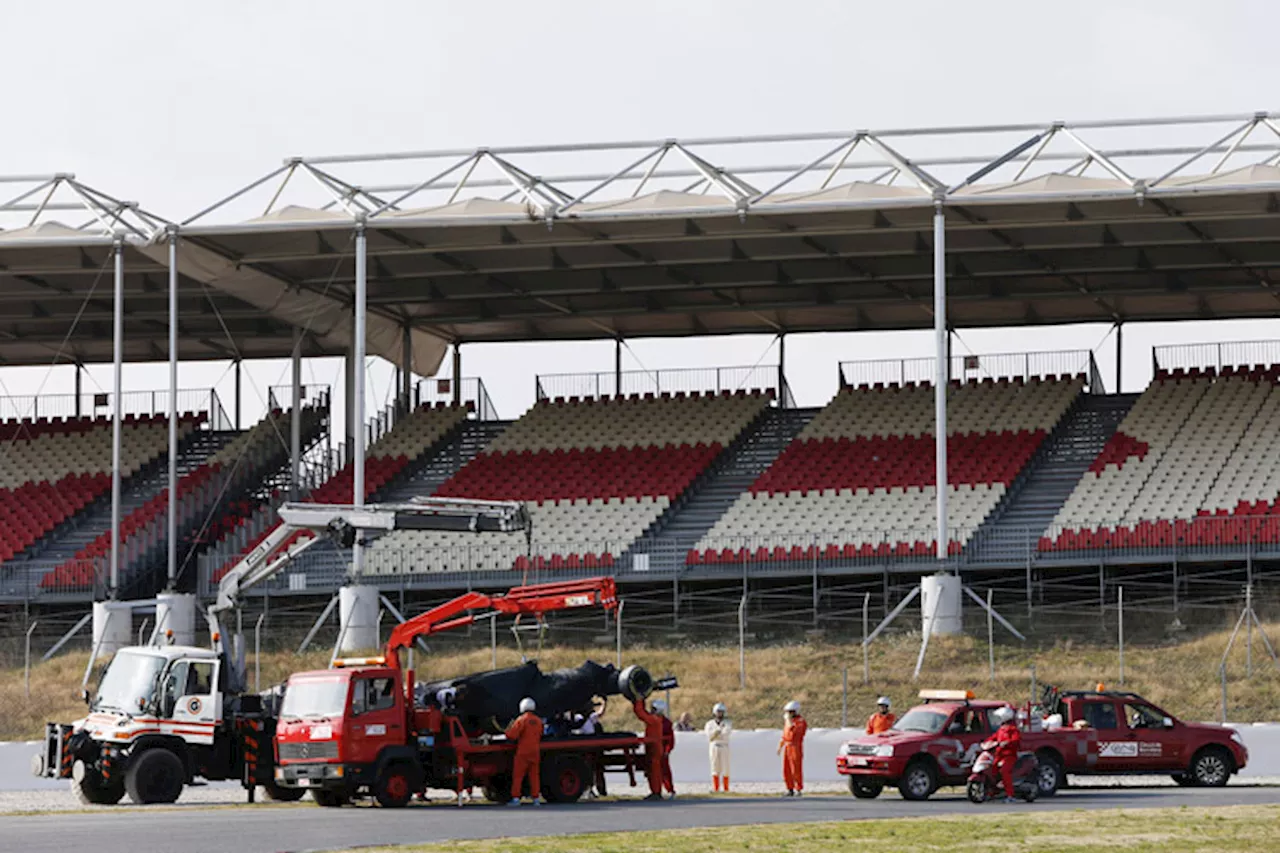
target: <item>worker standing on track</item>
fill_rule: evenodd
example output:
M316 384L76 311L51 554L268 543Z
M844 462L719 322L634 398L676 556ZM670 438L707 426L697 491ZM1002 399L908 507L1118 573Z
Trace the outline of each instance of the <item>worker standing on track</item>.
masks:
M654 710L661 716L662 736L662 749L661 758L662 780L664 786L672 799L676 798L670 760L670 755L675 745L675 729L670 719L666 702L656 699L653 703Z
M777 752L783 759L783 773L788 797L800 797L803 789L803 744L808 725L800 712L800 704L792 699L784 707L784 726Z
M526 697L519 704L520 715L504 732L508 740L516 743L512 781L512 797L508 806L520 806L524 783L528 779L532 800L535 806L540 805L540 747L544 723L535 713L536 705L533 699Z
M633 704L634 713L645 725L644 739L645 743L646 775L651 792L645 799L651 801L661 801L664 778L664 717L658 712L660 708L665 708L664 702L654 701L652 711L646 708L643 699L637 699Z
M865 730L868 735L878 734L890 730L896 721L896 716L890 710L891 705L890 700L887 696L881 696L877 701L878 710L869 717Z
M723 790L727 793L729 789L730 757L730 736L732 732L732 723L727 717L727 709L723 703L716 703L713 708L713 718L706 723L704 730L708 741L710 766L714 790L719 793L723 779Z

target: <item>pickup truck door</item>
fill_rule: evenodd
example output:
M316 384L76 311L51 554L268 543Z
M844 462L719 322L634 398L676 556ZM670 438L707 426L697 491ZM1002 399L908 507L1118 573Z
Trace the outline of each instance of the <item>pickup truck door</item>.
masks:
M1124 722L1130 739L1137 744L1137 769L1152 772L1183 770L1187 763L1181 738L1175 728L1165 728L1164 721L1167 715L1145 703L1131 702L1124 705Z
M987 738L989 734L985 712L980 709L964 708L956 711L943 730L949 746L935 756L944 775L950 779L963 779L968 775L979 751L979 744Z
M1092 729L1097 730L1098 744L1098 755L1097 768L1100 772L1113 773L1134 772L1142 769L1139 757L1139 747L1135 733L1129 729L1115 700L1107 698L1085 700L1082 704L1082 715Z

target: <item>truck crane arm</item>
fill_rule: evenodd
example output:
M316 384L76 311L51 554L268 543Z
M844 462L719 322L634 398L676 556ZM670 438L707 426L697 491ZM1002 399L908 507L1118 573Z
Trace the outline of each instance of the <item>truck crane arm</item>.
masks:
M616 586L612 578L599 577L582 580L515 587L502 595L490 595L479 592L469 592L423 613L398 625L392 632L385 648L385 657L389 666L399 667L399 650L407 647L417 639L469 624L492 615L541 615L549 612L598 606L607 611L615 611L618 605Z

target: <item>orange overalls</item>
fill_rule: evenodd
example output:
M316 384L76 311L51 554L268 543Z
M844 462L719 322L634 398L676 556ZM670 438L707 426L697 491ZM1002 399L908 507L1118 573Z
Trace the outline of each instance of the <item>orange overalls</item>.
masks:
M872 735L884 732L890 730L896 721L896 716L892 713L884 713L876 712L869 717L866 727L866 734Z
M807 728L807 723L801 715L796 714L785 721L780 744L782 750L784 782L788 791L803 791L803 743Z
M995 737L997 744L995 755L1002 779L1006 797L1014 798L1013 770L1021 745L1021 739L1020 732L1014 722L1010 721L1001 725L997 730Z
M663 716L649 711L645 707L643 700L636 700L633 705L634 713L645 725L645 756L648 766L646 774L650 790L652 795L660 795L664 783L663 762L663 753L664 735Z
M661 762L663 778L663 784L668 792L674 795L673 776L670 763L670 753L674 750L675 742L674 726L668 717L662 715L662 757Z
M527 777L532 799L536 802L540 797L540 745L543 729L543 721L534 712L524 712L505 731L505 738L516 743L516 748L512 779L512 799L521 799L524 783Z

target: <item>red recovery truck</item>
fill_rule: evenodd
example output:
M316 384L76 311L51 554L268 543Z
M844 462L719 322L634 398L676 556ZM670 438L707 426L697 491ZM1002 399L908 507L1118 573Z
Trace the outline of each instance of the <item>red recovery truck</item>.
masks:
M500 596L471 592L400 624L393 632L382 656L344 661L333 669L296 673L288 679L275 737L276 752L275 783L285 789L308 789L319 806L337 807L367 793L384 807L404 807L414 795L432 788L450 790L462 804L462 791L479 786L490 801L508 801L516 746L500 735L502 719L479 721L415 699L414 671L401 666L401 651L420 638L498 615L537 616L554 611L595 606L611 611L617 608L615 583L608 577L588 580L517 587ZM644 737L628 732L544 737L541 744L542 793L550 802L574 802L593 786L603 793L605 772L623 772L634 787L637 771L647 774ZM648 673L636 666L621 670L587 664L611 683L605 690L633 701L666 684L654 684Z
M1230 776L1246 766L1249 754L1239 734L1233 729L1220 725L1183 722L1135 693L1107 691L1100 686L1095 691L1064 691L1052 686L1046 688L1038 713L1060 716L1062 726L1078 726L1096 738L1096 748L1083 757L1065 753L1056 758L1065 773L1082 775L1111 774L1119 775L1152 774L1171 775L1179 785L1213 787L1226 785Z
M991 719L991 711L1011 705L1007 702L975 699L971 691L943 690L922 690L919 695L925 702L908 710L888 732L860 737L841 745L836 761L837 772L848 777L851 794L863 800L877 797L886 785L897 786L903 799L924 801L942 786L964 786L982 742L992 736L999 725ZM1096 758L1097 742L1092 733L1067 729L1034 731L1022 725L1022 750L1035 753L1040 761L1040 796L1052 796L1062 783L1062 760L1066 755L1086 761L1091 752Z

